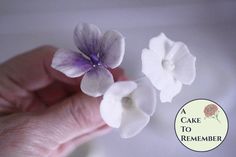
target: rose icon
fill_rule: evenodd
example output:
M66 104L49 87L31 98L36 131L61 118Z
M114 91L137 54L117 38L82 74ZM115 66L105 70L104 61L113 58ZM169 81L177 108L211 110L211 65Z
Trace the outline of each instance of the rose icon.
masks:
M214 104L210 104L208 105L204 108L205 119L206 118L214 118L219 122L220 122L218 118L219 111L217 106Z

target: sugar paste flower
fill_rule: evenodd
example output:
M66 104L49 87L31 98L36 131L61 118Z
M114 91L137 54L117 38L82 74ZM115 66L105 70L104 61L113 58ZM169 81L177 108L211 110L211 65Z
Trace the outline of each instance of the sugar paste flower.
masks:
M79 52L76 52L71 50L59 49L55 54L51 66L55 69L63 73L67 76L72 78L79 77L84 75L81 82L81 90L88 95L96 97L102 95L107 89L110 85L114 83L113 77L111 73L107 69L108 67L112 69L118 67L121 63L123 59L125 48L125 43L124 38L122 34L116 31L108 31L102 34L99 28L92 24L83 23L78 25L75 29L74 34L74 40Z
M175 42L167 38L165 34L161 33L160 35L151 39L149 43L149 49L143 49L142 54L142 72L149 78L152 83L160 92L160 98L162 102L171 102L173 97L177 95L181 90L183 84L190 85L194 81L196 73L195 65L196 57L191 54L188 48L184 43L180 42Z
M100 110L103 120L110 126L114 128L119 128L120 134L122 138L129 138L134 136L137 134L146 126L150 119L150 116L154 113L156 105L156 97L155 90L152 85L148 79L142 79L135 82L133 81L125 81L117 82L112 85L108 89L105 93L101 102Z

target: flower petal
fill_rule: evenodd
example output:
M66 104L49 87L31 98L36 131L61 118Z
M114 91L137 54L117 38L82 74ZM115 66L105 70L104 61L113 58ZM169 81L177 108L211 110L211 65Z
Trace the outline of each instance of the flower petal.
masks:
M174 77L178 80L184 84L190 84L194 81L196 74L196 70L195 65L196 57L191 54L188 48L184 43L180 42L176 42L171 50L167 56L166 55L167 59L172 60L175 66L175 68L173 72Z
M97 97L103 95L104 93L113 83L114 82L112 74L105 68L101 66L97 66L99 67L96 67L87 72L82 79L81 84L81 90L85 93L90 96Z
M111 68L113 68L118 67L121 63L123 59L125 50L125 42L124 38L122 34L116 31L107 31L104 35L102 39L101 49L100 56L103 63L104 63Z
M82 23L77 25L74 31L74 40L77 47L80 50L85 54L88 55L92 54L96 54L99 52L100 48L100 42L102 35L100 30L96 25L84 23Z
M154 112L156 107L156 96L157 98L156 92L152 85L150 81L145 77L145 78L140 79L135 82L138 84L138 87L132 92L131 97L133 98L134 104L144 112L149 115L153 115Z
M162 60L165 56L167 52L169 52L174 43L174 42L167 37L164 33L161 33L160 35L151 39L150 38L149 45L149 49L150 49L159 55L159 56Z
M89 63L91 62L85 58L80 54L76 52L69 50L62 49L58 49L55 53L53 57L51 67L63 73L67 76L72 78L81 76L82 75L86 72L90 70L92 67L93 66Z
M180 81L172 79L166 87L161 90L160 94L160 98L161 102L171 102L173 98L174 97L181 91L182 85Z
M123 138L130 138L138 134L148 123L150 119L150 117L134 105L132 105L134 106L127 109L124 109L122 116L122 120L120 128L120 136Z
M121 100L116 100L118 99L112 96L110 96L102 99L100 106L100 112L101 116L105 123L111 127L115 128L119 128L121 122L122 110L123 112Z
M121 81L114 83L106 92L104 95L105 96L113 96L120 99L123 97L127 96L137 88L137 83L133 81Z
M151 50L145 49L143 49L142 54L142 71L152 83L155 87L159 90L163 89L169 82L172 78L171 74L164 70L162 64L162 58L155 52Z
M122 105L122 98L128 95L136 88L137 88L137 84L135 82L131 81L120 81L122 82L117 82L110 86L104 95L100 105L100 110L101 116L106 123L110 126L115 128L119 128L121 123L121 118L123 110Z

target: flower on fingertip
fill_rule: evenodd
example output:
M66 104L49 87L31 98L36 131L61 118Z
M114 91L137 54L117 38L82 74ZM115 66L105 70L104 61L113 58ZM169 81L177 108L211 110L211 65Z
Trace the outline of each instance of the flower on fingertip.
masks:
M123 138L128 138L132 137L136 135L149 123L150 117L154 113L156 106L156 97L155 90L152 85L148 79L141 79L137 81L123 81L117 82L112 85L108 89L105 93L101 102L100 108L100 112L103 119L110 127L117 128L119 129L120 135Z

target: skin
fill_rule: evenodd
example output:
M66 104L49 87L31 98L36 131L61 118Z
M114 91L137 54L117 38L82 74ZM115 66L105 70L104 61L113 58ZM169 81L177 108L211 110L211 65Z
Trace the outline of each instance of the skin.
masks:
M102 97L94 98L81 93L80 86L81 77L72 79L67 77L63 74L55 70L50 67L53 55L57 49L51 46L43 46L29 51L0 64L0 157L7 157L60 157L68 155L75 147L97 137L109 132L110 128L105 123L100 116L99 106ZM111 71L114 77L115 81L125 79L123 69L117 68Z

